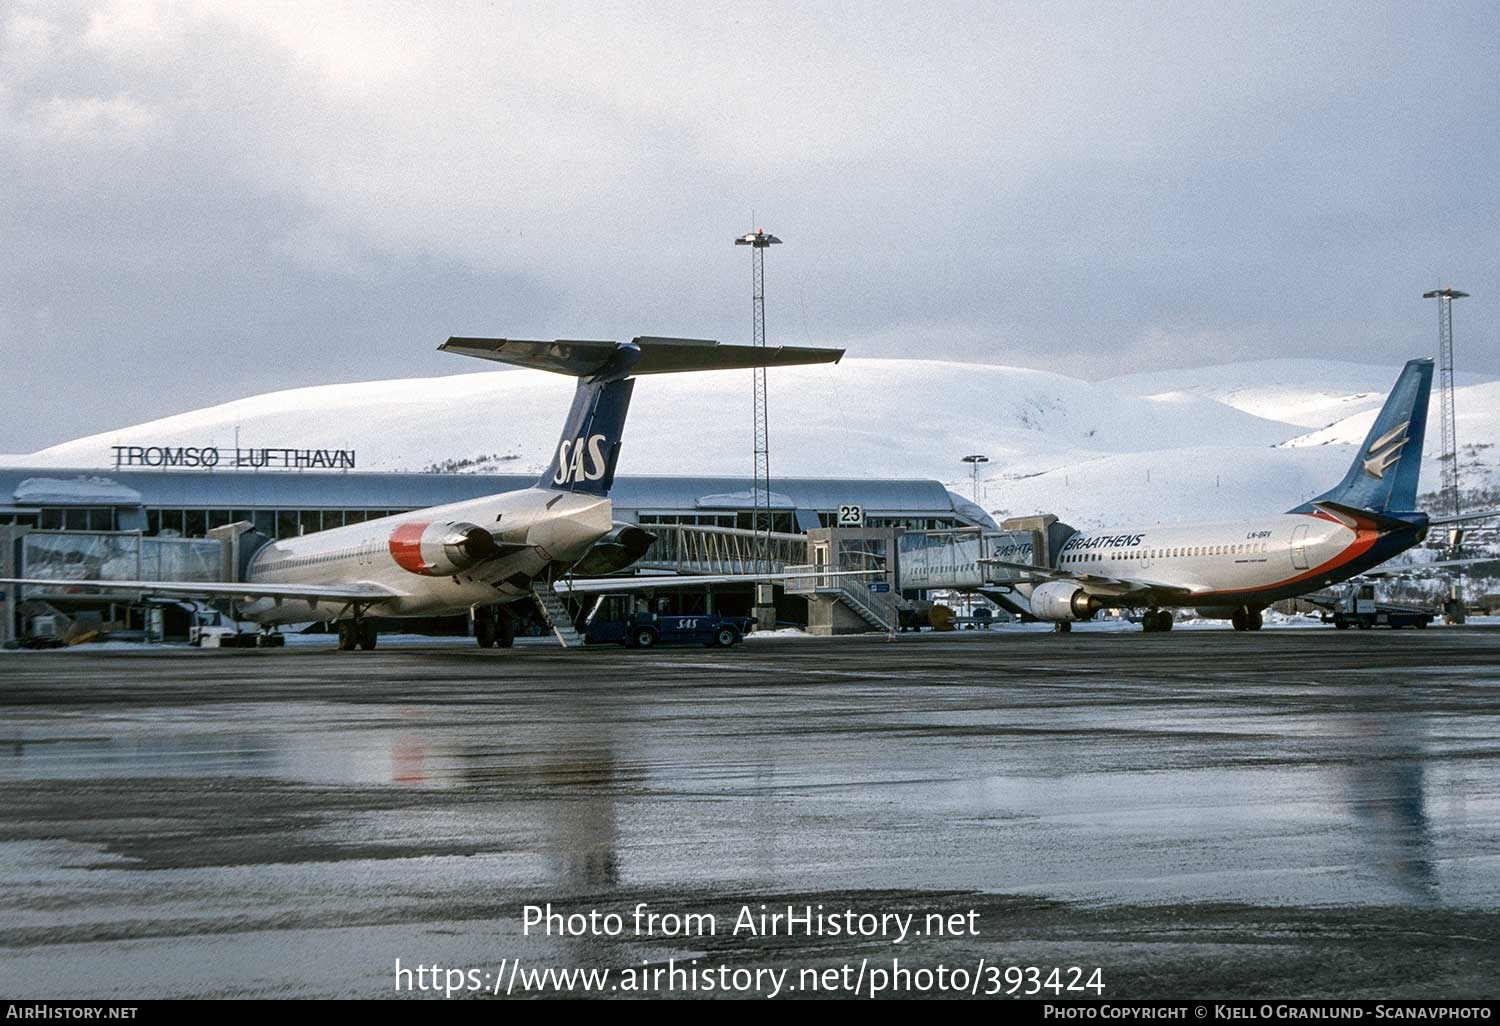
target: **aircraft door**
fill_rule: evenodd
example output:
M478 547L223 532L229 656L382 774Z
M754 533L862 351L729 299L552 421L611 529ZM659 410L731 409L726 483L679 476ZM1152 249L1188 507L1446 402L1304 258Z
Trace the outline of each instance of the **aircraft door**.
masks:
M1295 527L1292 535L1291 546L1292 562L1294 569L1308 569L1308 564L1306 552L1306 540L1310 525L1300 525Z

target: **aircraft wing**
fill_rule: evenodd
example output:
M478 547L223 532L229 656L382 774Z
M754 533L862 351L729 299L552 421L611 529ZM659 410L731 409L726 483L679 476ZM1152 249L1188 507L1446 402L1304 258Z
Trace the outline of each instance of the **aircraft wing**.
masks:
M1023 574L1021 583L1043 583L1049 581L1069 581L1077 584L1089 594L1120 599L1125 602L1136 601L1140 602L1178 600L1190 597L1191 590L1178 585L1161 582L1074 572L996 559L982 559L982 563L1006 568Z
M222 582L123 581L38 579L0 579L0 584L22 585L33 588L50 588L61 594L113 591L179 596L189 598L237 600L269 599L299 599L313 601L376 603L400 597L394 591L374 583L353 583L335 586Z
M1435 516L1429 515L1428 522L1430 526L1436 526L1480 520L1500 518L1500 508L1478 512L1447 516Z
M664 587L690 587L710 584L763 582L815 577L873 576L887 573L882 570L862 570L856 571L786 572L766 574L675 575L667 574L618 577L564 579L553 583L555 591L577 594L590 594L645 590Z

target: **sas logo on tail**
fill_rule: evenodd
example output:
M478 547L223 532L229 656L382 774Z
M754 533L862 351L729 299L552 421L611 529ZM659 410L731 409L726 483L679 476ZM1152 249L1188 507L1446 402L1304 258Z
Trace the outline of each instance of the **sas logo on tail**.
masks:
M1363 466L1366 473L1377 479L1382 479L1386 471L1399 460L1403 449L1408 440L1408 428L1411 421L1406 421L1391 430L1373 443L1367 451Z
M563 439L559 446L556 463L557 470L552 482L558 485L599 480L604 477L607 467L607 462L604 450L606 439L605 434L594 434L586 439L582 437L573 440Z

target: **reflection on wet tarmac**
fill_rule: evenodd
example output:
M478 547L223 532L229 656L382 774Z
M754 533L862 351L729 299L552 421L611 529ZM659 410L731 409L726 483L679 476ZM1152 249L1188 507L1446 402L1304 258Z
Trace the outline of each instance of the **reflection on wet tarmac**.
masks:
M216 928L181 924L430 924L424 938L452 919L510 922L520 901L628 903L643 894L747 895L969 890L1101 903L1241 902L1285 906L1500 907L1500 685L1493 678L1500 635L1396 637L1442 650L1416 653L1369 636L1329 657L1329 636L1283 632L1265 639L1172 638L1172 650L1126 635L1055 644L1045 637L969 642L767 647L717 662L691 652L622 660L618 653L402 654L347 660L195 659L189 673L173 658L0 662L0 913L31 943ZM574 962L597 956L594 941L566 939L549 950Z
M1021 681L962 680L961 667L950 684L873 687L865 680L780 685L743 675L698 694L690 686L609 688L564 681L502 702L450 700L439 706L367 696L356 706L311 700L69 714L16 709L0 760L0 783L94 781L129 790L163 790L167 781L279 781L332 807L273 839L290 859L340 848L405 851L442 839L436 850L506 853L527 884L572 894L637 882L718 879L746 886L824 886L856 877L868 886L963 887L1111 900L1489 902L1497 891L1491 873L1442 871L1467 859L1460 836L1430 814L1428 763L1462 756L1463 737L1430 738L1431 720L1387 687L1314 691L1289 708L1287 691L1154 689L1126 676L1026 689ZM1465 810L1494 809L1494 788L1462 796Z

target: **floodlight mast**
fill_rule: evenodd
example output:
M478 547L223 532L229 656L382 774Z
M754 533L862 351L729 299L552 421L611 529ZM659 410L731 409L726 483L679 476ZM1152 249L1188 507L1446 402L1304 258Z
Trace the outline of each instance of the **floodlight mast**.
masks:
M1438 298L1439 328L1440 420L1442 439L1442 493L1446 512L1455 516L1460 513L1461 499L1460 495L1454 395L1454 361L1452 331L1451 306L1453 300L1468 297L1467 293L1449 288L1427 291L1422 298Z
M757 573L771 573L771 546L772 518L769 467L769 438L766 367L753 367L754 471L752 488L753 516L752 562ZM781 244L781 240L759 228L735 239L735 244L752 247L752 292L753 346L766 346L764 300L764 252L769 245Z
M989 458L985 455L979 454L970 454L962 457L961 461L971 465L972 473L972 484L973 500L976 506L981 506L979 495L978 474L980 464L989 462Z

